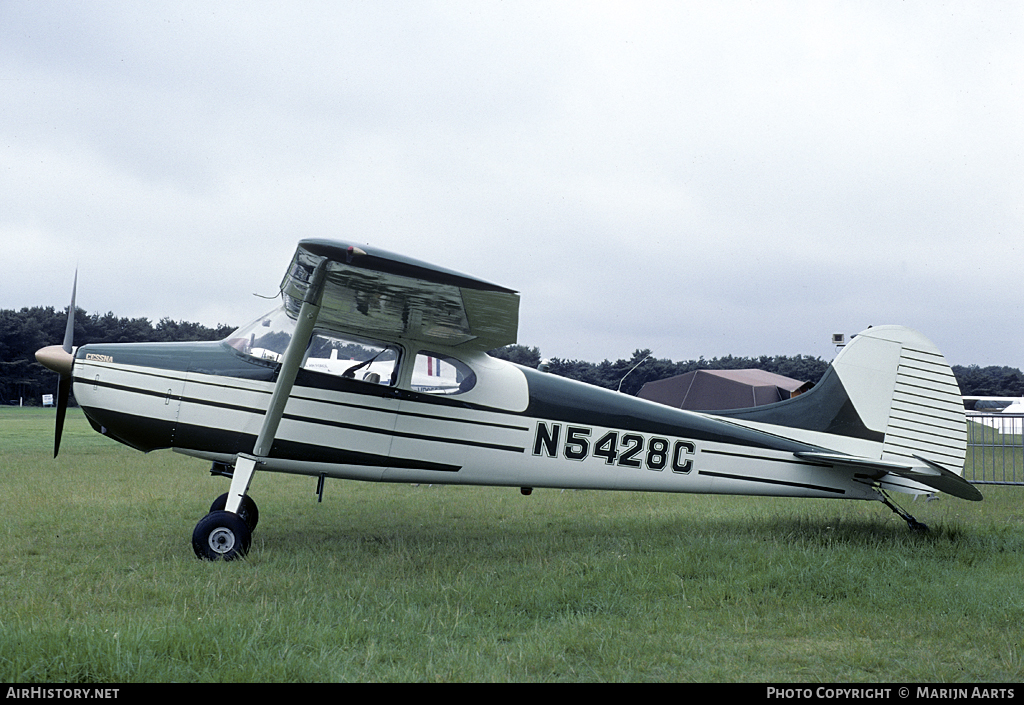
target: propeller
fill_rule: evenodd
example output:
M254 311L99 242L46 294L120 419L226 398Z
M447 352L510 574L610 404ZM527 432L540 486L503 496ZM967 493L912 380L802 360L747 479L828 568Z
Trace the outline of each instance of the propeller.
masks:
M58 454L72 383L74 323L76 306L77 274L76 270L74 280L71 303L68 309L67 321L63 344L44 347L36 352L35 356L38 363L59 374L54 447L54 459Z

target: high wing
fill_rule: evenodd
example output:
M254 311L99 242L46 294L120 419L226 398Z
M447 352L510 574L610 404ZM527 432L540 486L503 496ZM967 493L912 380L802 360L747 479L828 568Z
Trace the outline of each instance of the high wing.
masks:
M410 339L463 350L488 350L517 342L519 296L517 292L482 280L369 246L356 246L326 239L305 239L300 242L281 286L289 312L297 315L315 268L324 264L326 271L317 326L326 329L394 339Z

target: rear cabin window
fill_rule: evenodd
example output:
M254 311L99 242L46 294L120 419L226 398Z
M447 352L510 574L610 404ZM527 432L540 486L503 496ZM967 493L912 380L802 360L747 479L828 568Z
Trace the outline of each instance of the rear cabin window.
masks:
M412 378L412 390L429 394L450 395L462 394L472 389L476 382L476 375L466 364L453 357L428 351L421 351L416 355Z

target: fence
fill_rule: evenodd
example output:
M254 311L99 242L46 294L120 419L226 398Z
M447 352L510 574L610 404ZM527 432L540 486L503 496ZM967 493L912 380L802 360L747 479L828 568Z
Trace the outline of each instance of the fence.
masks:
M1024 414L1010 413L987 413L967 412L967 451L964 470L964 478L975 484L1024 485Z

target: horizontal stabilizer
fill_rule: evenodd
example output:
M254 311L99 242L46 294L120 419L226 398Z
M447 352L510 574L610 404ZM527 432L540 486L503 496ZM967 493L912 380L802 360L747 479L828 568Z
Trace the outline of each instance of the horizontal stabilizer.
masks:
M817 452L798 452L794 454L800 459L824 462L834 466L843 466L868 471L872 479L878 480L888 473L918 482L929 487L966 500L979 501L983 499L981 492L973 485L960 476L937 463L917 455L913 457L925 465L921 466L900 462L887 461L835 453Z
M916 468L909 474L903 475L934 488L960 498L972 501L979 501L983 499L981 492L973 485L965 480L961 476L956 474L935 462L916 455L915 458L925 463L934 474L924 475L924 469Z

